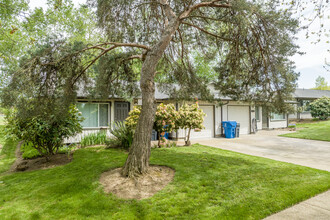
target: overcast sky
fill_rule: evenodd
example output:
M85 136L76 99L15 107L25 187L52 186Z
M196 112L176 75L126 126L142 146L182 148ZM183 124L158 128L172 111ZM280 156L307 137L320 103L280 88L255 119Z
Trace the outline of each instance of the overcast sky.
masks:
M330 37L323 37L320 43L316 44L311 44L316 41L316 37L312 37L307 40L305 36L306 32L302 31L297 35L298 39L296 42L300 47L300 51L307 53L303 55L295 55L292 59L296 64L296 71L301 73L298 83L298 88L311 88L315 86L315 81L318 76L323 76L330 85L330 73L324 69L325 60L326 58L330 64L330 53L326 51L330 49L330 43L326 43L326 41L330 41ZM30 8L39 7L46 7L47 0L30 0ZM310 26L310 31L319 31L319 23L315 22ZM327 19L327 22L325 22L325 27L330 35L330 19ZM80 3L85 3L87 0L73 0L74 4L77 5ZM325 17L330 16L330 9L326 13Z

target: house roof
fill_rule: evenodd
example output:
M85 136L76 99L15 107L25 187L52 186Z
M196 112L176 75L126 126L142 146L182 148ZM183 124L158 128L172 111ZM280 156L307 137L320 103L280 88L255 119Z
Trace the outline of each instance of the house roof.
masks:
M296 91L294 93L294 97L296 98L300 98L300 99L304 98L309 99L315 99L323 97L323 96L330 97L330 90L322 90L304 89L296 89Z
M161 89L157 86L156 85L155 92L155 98L159 100L163 100L170 99L170 95L161 91ZM210 92L214 97L214 98L220 100L218 99L225 100L231 100L231 98L229 97L221 96L219 92L219 91L216 90L213 85L211 85L209 86ZM180 87L176 86L175 86L177 90Z
M323 90L303 89L296 89L293 95L294 98L299 99L315 99L323 97L323 96L330 97L330 90ZM168 93L164 92L157 86L156 85L155 92L155 98L158 100L163 100L170 99L170 95ZM228 100L233 100L229 97L221 96L217 90L215 89L213 85L210 85L209 89L210 89L211 94L213 94L215 99ZM80 98L89 96L88 95L88 91L84 91L84 86L80 85L78 90L76 95ZM121 98L119 97L112 97L115 98ZM140 98L142 97L137 97Z

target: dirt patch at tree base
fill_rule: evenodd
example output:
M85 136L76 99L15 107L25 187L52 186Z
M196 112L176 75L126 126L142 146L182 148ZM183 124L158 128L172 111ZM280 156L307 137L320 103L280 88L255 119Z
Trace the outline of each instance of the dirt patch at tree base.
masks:
M73 154L67 155L69 154L60 154L52 155L50 156L48 162L45 157L40 157L33 159L23 159L22 156L20 149L23 142L20 142L17 147L15 154L17 159L11 167L10 172L17 172L28 171L44 169L52 168L57 166L64 165L71 162L73 158Z
M162 166L150 166L147 174L138 177L134 179L125 177L121 175L122 168L118 168L104 173L101 175L100 182L103 186L106 193L113 193L118 197L124 199L135 199L139 200L151 197L159 191L161 190L173 180L175 174L174 170L168 167Z
M11 170L13 172L28 171L44 169L52 168L58 166L64 165L71 162L72 160L72 155L62 154L57 154L49 157L49 158L48 162L45 157L41 157L33 159L17 159Z

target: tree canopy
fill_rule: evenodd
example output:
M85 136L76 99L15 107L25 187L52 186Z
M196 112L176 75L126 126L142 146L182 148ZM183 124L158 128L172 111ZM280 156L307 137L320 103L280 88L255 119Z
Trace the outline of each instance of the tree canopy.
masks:
M315 83L315 87L312 89L323 90L330 90L330 85L328 85L328 82L326 82L325 78L320 76L318 76Z

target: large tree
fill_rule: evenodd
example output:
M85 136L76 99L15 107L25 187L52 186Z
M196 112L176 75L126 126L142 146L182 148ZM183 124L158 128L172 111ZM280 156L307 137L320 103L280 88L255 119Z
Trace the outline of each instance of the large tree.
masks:
M282 111L286 110L284 102L289 98L295 87L298 75L293 70L293 63L287 58L297 52L293 40L298 24L289 11L279 9L280 3L271 1L267 4L262 1L234 0L150 0L99 0L90 2L96 9L99 27L107 40L96 45L57 43L53 41L42 47L43 49L32 53L23 62L15 80L16 84L7 87L17 91L22 87L17 80L19 76L37 78L40 86L33 83L27 88L36 87L36 91L25 94L46 94L36 92L45 89L46 81L51 81L46 93L52 92L55 87L60 89L60 94L72 96L78 88L81 78L93 78L86 85L96 84L96 88L102 88L104 96L115 95L119 92L113 87L125 87L120 93L129 96L135 95L134 88L138 80L142 97L142 109L130 151L122 172L124 176L133 177L147 172L149 165L151 133L154 121L155 109L155 82L160 82L173 98L190 98L213 99L210 88L214 88L222 95L242 100L261 103L270 108L275 106ZM200 73L202 64L208 63L215 60L216 66L210 77ZM200 57L196 63L196 51ZM101 91L94 90L94 95ZM73 52L69 53L70 47Z

